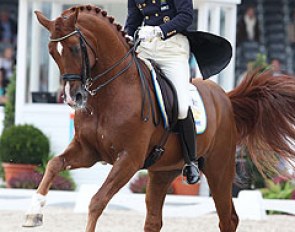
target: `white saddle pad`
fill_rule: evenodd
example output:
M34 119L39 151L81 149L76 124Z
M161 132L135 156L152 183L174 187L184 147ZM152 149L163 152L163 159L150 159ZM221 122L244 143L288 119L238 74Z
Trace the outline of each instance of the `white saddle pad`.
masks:
M206 112L202 98L199 93L197 89L194 85L190 84L190 88L191 102L191 107L195 121L195 125L197 130L197 134L201 134L204 133L207 127L207 119Z

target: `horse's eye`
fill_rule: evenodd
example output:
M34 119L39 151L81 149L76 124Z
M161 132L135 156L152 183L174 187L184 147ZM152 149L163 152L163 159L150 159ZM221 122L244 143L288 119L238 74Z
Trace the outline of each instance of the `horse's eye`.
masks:
M72 46L74 47L70 47L70 51L74 54L78 54L80 49L79 48L78 46Z

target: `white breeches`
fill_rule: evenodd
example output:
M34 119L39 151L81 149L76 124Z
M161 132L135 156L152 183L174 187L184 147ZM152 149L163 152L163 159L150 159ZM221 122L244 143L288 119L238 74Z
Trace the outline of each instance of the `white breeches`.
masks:
M171 80L174 85L177 92L178 100L178 107L179 111L178 116L179 119L183 119L187 117L187 114L190 103L189 84L190 75L189 58L189 53L190 51L188 39L182 34L177 34L170 38L163 40L157 37L150 41L145 42L141 42L137 50L139 56L146 59L151 59L156 62L167 77L167 78Z

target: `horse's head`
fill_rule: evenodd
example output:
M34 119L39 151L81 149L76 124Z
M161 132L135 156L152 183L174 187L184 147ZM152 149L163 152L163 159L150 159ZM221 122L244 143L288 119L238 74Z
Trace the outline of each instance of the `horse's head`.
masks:
M65 102L70 106L74 108L81 108L85 106L88 94L85 90L85 87L87 80L90 76L90 71L96 60L96 52L94 48L96 47L95 40L89 35L90 31L81 31L77 25L77 21L80 8L72 8L66 11L58 18L52 21L48 19L40 12L36 11L37 18L41 25L42 25L51 33L49 45L49 51L59 68L61 76L64 82L64 92Z
M81 5L65 10L60 17L51 21L44 16L41 12L35 11L38 21L51 33L49 45L49 52L59 67L61 75L64 81L65 102L72 107L77 108L83 108L86 104L88 93L95 95L102 87L106 86L118 77L122 75L131 65L132 61L129 57L133 53L124 36L125 32L121 31L122 27L118 24L114 23L114 17L107 16L107 12L97 7L89 5L85 6ZM126 60L130 60L129 61L126 67Z

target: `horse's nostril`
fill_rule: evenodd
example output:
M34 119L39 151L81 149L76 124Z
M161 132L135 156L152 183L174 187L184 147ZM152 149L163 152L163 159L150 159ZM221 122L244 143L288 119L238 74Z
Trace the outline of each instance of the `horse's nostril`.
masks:
M75 107L78 108L84 108L86 104L86 100L87 100L85 95L84 93L79 91L79 92L76 93L75 98Z
M76 102L82 102L82 98L83 98L81 93L77 93L76 96Z

